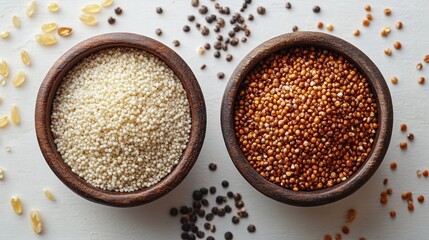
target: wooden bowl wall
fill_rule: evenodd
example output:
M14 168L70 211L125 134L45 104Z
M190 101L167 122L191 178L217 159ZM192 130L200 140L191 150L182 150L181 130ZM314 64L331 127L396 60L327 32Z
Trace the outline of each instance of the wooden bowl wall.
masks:
M63 183L77 194L91 201L107 205L119 207L129 207L144 204L155 200L165 195L177 186L187 175L196 161L204 141L206 126L206 110L203 95L197 80L189 67L181 57L171 49L159 42L147 37L130 33L111 33L94 37L80 43L73 47L54 63L41 85L36 101L35 120L36 133L41 151L46 161L52 170ZM151 187L128 193L122 193L103 190L93 186L71 171L71 169L64 161L57 150L51 130L51 117L53 100L60 85L67 72L84 58L101 50L115 47L129 47L143 50L160 58L172 69L180 80L186 92L190 107L192 121L190 139L178 165L164 178L159 182Z
M226 88L222 101L221 120L222 132L227 149L235 166L247 181L260 192L273 199L287 204L299 206L317 206L337 201L350 195L364 185L374 173L382 162L390 143L393 124L393 110L391 96L387 85L382 75L374 63L361 51L351 44L341 39L328 34L313 32L297 32L286 34L276 37L261 44L252 51L242 60L233 73ZM248 73L262 60L271 54L280 50L300 46L312 46L329 50L343 56L353 63L363 75L368 79L370 86L378 104L378 128L370 154L364 162L354 174L345 181L332 187L314 191L301 191L295 192L268 181L257 173L248 162L242 152L235 134L234 111L236 96L242 82Z

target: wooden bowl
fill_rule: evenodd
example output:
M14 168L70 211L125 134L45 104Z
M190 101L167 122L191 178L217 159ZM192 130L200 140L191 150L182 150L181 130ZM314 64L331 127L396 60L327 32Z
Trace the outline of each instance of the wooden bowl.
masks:
M314 32L299 32L281 35L265 42L254 49L242 60L233 73L226 88L222 101L221 118L222 132L226 146L232 160L236 167L243 176L252 186L265 195L277 201L296 206L315 206L330 203L342 199L356 191L365 184L374 173L381 163L389 146L393 123L393 112L391 96L387 85L382 75L374 63L361 51L351 44L339 38L327 34ZM326 49L339 54L351 61L368 80L378 104L378 123L379 127L375 137L371 152L367 158L357 171L345 181L332 187L321 190L295 192L270 182L258 174L248 162L242 152L235 134L234 113L234 106L237 93L242 82L250 70L262 60L269 55L280 50L299 46L312 46Z
M197 80L189 67L182 58L171 49L156 40L140 35L128 33L110 33L91 38L78 44L65 53L51 68L41 85L36 101L35 120L36 133L41 151L46 161L52 170L63 183L77 194L91 201L107 205L119 207L129 207L144 204L155 200L165 195L176 187L187 175L196 161L204 141L206 125L206 110L203 95ZM160 58L172 69L180 80L187 94L192 120L190 138L179 163L168 175L155 185L134 192L124 193L103 190L93 186L71 171L70 167L66 164L57 150L51 130L51 117L53 100L60 85L67 72L84 58L98 51L114 47L130 47L143 50Z

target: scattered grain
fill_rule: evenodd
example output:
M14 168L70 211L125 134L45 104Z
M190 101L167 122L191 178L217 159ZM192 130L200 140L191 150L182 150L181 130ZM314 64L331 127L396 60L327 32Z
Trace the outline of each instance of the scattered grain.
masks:
M200 55L204 55L206 51L207 50L203 47L199 47L197 50L197 51Z
M391 212L390 210L390 217L392 218L396 218L397 214L396 211L392 210Z
M108 7L112 6L114 2L114 0L103 0L100 5L105 8Z
M56 23L44 23L46 24L42 24L41 29L43 32L48 33L53 31L57 29L57 27L58 27Z
M398 83L398 78L395 76L394 75L391 79L391 83L395 85Z
M6 78L7 76L8 78L9 72L9 68L7 62L4 60L0 60L0 75Z
M349 234L350 231L348 227L347 226L343 226L342 228L342 232L345 234Z
M400 126L400 130L403 132L407 131L407 125L404 123L403 122Z
M419 77L418 82L419 84L423 85L425 82L425 77Z
M20 56L22 63L28 66L31 65L31 60L29 56L28 52L22 49L20 52Z
M386 48L384 51L384 52L387 56L391 56L392 54L392 50L390 48Z
M366 19L368 19L370 21L374 20L373 19L373 17L371 13L369 13L366 15Z
M0 128L3 128L7 126L9 122L8 116L2 116L4 117L0 117Z
M59 36L63 37L67 37L71 35L73 31L73 29L69 27L62 27L58 28L57 32Z
M388 178L385 178L383 181L383 185L387 185L388 183Z
M396 162L392 162L390 165L391 170L396 170L397 168L397 163Z
M98 4L89 4L85 5L81 10L83 10L81 11L87 14L96 14L101 12L102 7Z
M5 31L0 32L0 38L5 39L9 38L10 34L10 31L9 30L5 30Z
M406 150L408 146L408 143L406 142L401 142L400 145L400 147L402 150Z
M334 30L334 26L332 24L328 24L326 28L328 31L333 31Z
M328 234L324 236L324 240L332 240L332 236Z
M362 22L362 25L366 27L368 27L370 25L370 21L368 19L364 19Z
M417 176L420 177L421 177L422 174L421 170L417 170L416 173Z
M55 2L52 2L48 4L48 10L51 12L58 12L60 10L60 6L59 4Z
M323 22L318 22L317 24L317 28L322 29L323 29L324 25Z
M33 0L31 0L28 4L26 13L28 17L32 17L34 14L37 8L36 2Z
M18 109L16 105L14 105L11 110L11 118L12 122L16 125L19 125L20 123L20 115Z
M51 201L55 201L56 199L52 192L48 189L46 188L43 189L44 194L48 200L49 199Z
M385 10L384 8L384 13L386 16L390 16L392 12L391 9L387 8Z
M429 171L428 170L424 170L423 173L422 173L424 177L428 177L429 175Z
M395 49L396 49L398 50L402 48L402 44L400 42L396 41L395 41L393 45Z
M82 14L79 17L80 21L85 24L91 26L93 26L97 24L98 22L95 16L92 15Z
M409 212L413 212L414 210L414 205L412 203L408 203L408 207L407 207L409 211Z
M356 29L353 33L355 37L356 35L356 37L360 36L360 30Z
M352 208L348 210L347 213L347 223L349 224L353 223L356 218L357 214L357 213L356 209Z
M418 70L421 70L423 67L422 63L418 63L416 66L417 71Z
M403 23L400 21L395 24L397 25L395 25L398 30L401 30L403 27Z
M19 215L22 214L23 208L22 203L19 197L15 196L14 195L11 199L11 203L13 211L17 214Z
M20 28L21 25L21 21L19 17L17 16L13 16L12 19L12 23L15 28Z
M4 178L4 169L0 167L0 180L3 180Z
M417 198L417 199L419 203L423 203L424 201L424 196L423 195L419 195Z
M423 60L425 63L429 63L429 55L425 55L425 58L424 56Z
M25 81L26 80L26 76L24 72L20 71L14 76L14 77L12 81L15 87L21 87Z
M30 213L30 217L32 225L32 227L35 233L40 234L41 234L42 230L43 230L42 223L42 222L39 215L38 211L33 209Z
M371 6L369 5L367 5L363 8L367 11L371 11Z

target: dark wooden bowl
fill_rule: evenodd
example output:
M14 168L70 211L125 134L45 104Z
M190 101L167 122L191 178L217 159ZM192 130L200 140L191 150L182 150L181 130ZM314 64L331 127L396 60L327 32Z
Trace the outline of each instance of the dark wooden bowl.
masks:
M353 193L366 183L380 165L389 146L393 123L393 110L391 96L387 85L382 75L374 63L361 51L351 44L341 39L328 34L313 32L299 32L281 35L265 42L254 49L242 60L233 73L226 88L223 98L221 113L222 132L227 149L234 164L239 171L252 186L265 195L280 202L298 206L315 206L330 203L341 199ZM345 181L332 187L321 190L296 192L286 189L267 180L258 174L247 161L240 148L234 129L234 106L237 93L244 78L253 67L270 54L280 50L298 46L312 46L326 49L339 54L351 61L369 81L371 87L378 104L378 123L379 127L375 137L371 152L365 161L355 173Z
M197 80L189 67L181 57L171 49L156 40L140 35L128 33L110 33L91 38L78 44L65 53L51 68L41 85L37 96L35 114L35 125L37 137L41 151L46 161L52 170L63 183L77 194L91 201L107 205L119 207L129 207L144 204L155 200L165 195L177 186L187 175L196 161L204 141L206 125L206 110L203 95ZM64 161L57 150L50 127L53 100L64 77L71 68L84 58L95 52L112 47L130 47L146 51L160 58L172 69L180 80L186 92L190 107L192 121L190 139L178 165L164 178L159 182L151 187L128 193L121 193L103 190L93 186L71 171L71 169Z

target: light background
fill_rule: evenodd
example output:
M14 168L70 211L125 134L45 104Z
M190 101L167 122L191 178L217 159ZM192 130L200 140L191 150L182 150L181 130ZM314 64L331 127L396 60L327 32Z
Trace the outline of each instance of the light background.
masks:
M231 51L235 58L231 63L213 58L213 49L203 56L197 55L196 48L208 41L212 43L215 36L212 31L209 37L202 37L193 26L190 33L183 33L182 26L188 23L186 16L194 13L203 24L203 19L190 4L190 0L162 1L115 1L115 6L105 9L97 16L100 22L97 27L90 27L79 22L80 7L93 1L60 1L61 11L54 14L47 11L48 0L37 0L38 10L32 18L25 17L26 0L0 0L0 30L8 29L12 32L9 39L0 41L0 59L8 60L12 76L20 70L25 71L28 78L26 84L19 89L13 87L9 76L7 86L0 86L0 95L4 100L0 108L0 115L8 114L12 105L17 103L22 117L22 124L17 127L12 125L0 130L0 166L5 169L5 179L0 182L0 239L171 239L179 239L180 231L179 219L168 216L169 207L190 203L192 189L219 184L222 179L230 180L230 189L241 192L251 217L234 227L228 219L217 221L216 239L223 239L223 232L230 230L235 234L235 239L321 239L326 233L335 234L345 222L346 210L352 207L358 210L358 218L351 227L351 232L345 239L357 239L363 235L368 239L426 239L429 233L428 205L416 203L414 213L408 213L406 203L401 200L400 193L404 191L412 191L414 195L423 194L429 199L429 179L417 178L415 170L429 168L427 156L429 150L425 142L429 138L427 106L427 85L422 86L416 83L419 76L429 77L429 64L424 64L423 71L416 71L416 65L429 51L429 36L428 31L429 1L343 1L327 0L318 2L306 0L292 1L292 11L284 8L285 1L253 1L246 13L254 13L255 21L247 23L253 33L246 44L241 44ZM293 207L276 202L262 195L251 187L240 175L230 160L223 142L219 121L221 100L228 78L239 61L252 49L264 41L280 34L289 32L295 24L302 30L316 30L317 21L334 24L335 30L331 33L354 44L363 51L374 61L388 81L394 104L395 124L390 148L381 167L366 185L351 196L333 204L310 208ZM34 131L34 104L39 85L52 64L68 49L79 42L99 34L118 31L139 33L156 39L173 48L181 55L193 70L201 86L206 100L208 121L206 139L198 161L186 179L173 191L163 198L144 206L128 209L121 209L103 206L89 202L73 193L59 181L46 164L39 150ZM74 30L72 37L59 39L58 45L49 47L39 46L34 39L34 35L40 32L40 25L46 22L55 22L62 26L71 26ZM29 219L29 211L33 208L39 209L45 228L43 235L39 236L33 233ZM399 131L399 125L404 122L408 124L409 131L415 133L415 139L406 152L399 149L399 143L406 140L406 135ZM389 178L389 187L393 187L393 194L386 207L379 203L379 193L385 189L381 182L385 177ZM23 200L24 211L22 216L14 215L10 205L10 198L15 194ZM367 13L363 8L369 2L372 7L373 20L368 28L361 27L361 23ZM22 47L28 51L32 60L32 67L26 67L20 62L19 51ZM114 26L107 25L107 18L114 15L113 11L116 6L122 7L124 11ZM399 51L394 50L392 57L384 56L383 48L392 47L393 41L400 41L404 48ZM49 202L41 192L44 187L50 188L57 198L56 203ZM14 14L22 18L22 26L19 30L12 27L11 19ZM384 26L392 26L392 33L386 38L382 38L379 33ZM258 16L255 12L258 5L264 5L267 9L266 16ZM250 235L245 229L250 222L257 226L257 233ZM242 1L220 1L238 10ZM207 168L209 162L218 163L218 172L212 173ZM391 161L398 162L398 169L394 173L388 168ZM312 7L318 3L322 9L321 14L313 14ZM223 81L215 78L218 71L225 71L226 77ZM382 10L386 7L392 8L392 16L385 17ZM389 80L394 75L398 77L400 83L394 87ZM153 33L158 26L165 32L161 38ZM393 221L389 216L389 210L397 210L398 216ZM400 32L393 27L400 20L405 24ZM170 42L178 38L182 45L178 48L174 48ZM352 33L355 28L361 29L361 36L357 39ZM157 15L154 9L160 5L164 10L163 15ZM213 2L206 0L200 0L206 5L212 8ZM206 71L199 70L202 63L208 64ZM12 147L12 153L6 153L5 146Z

